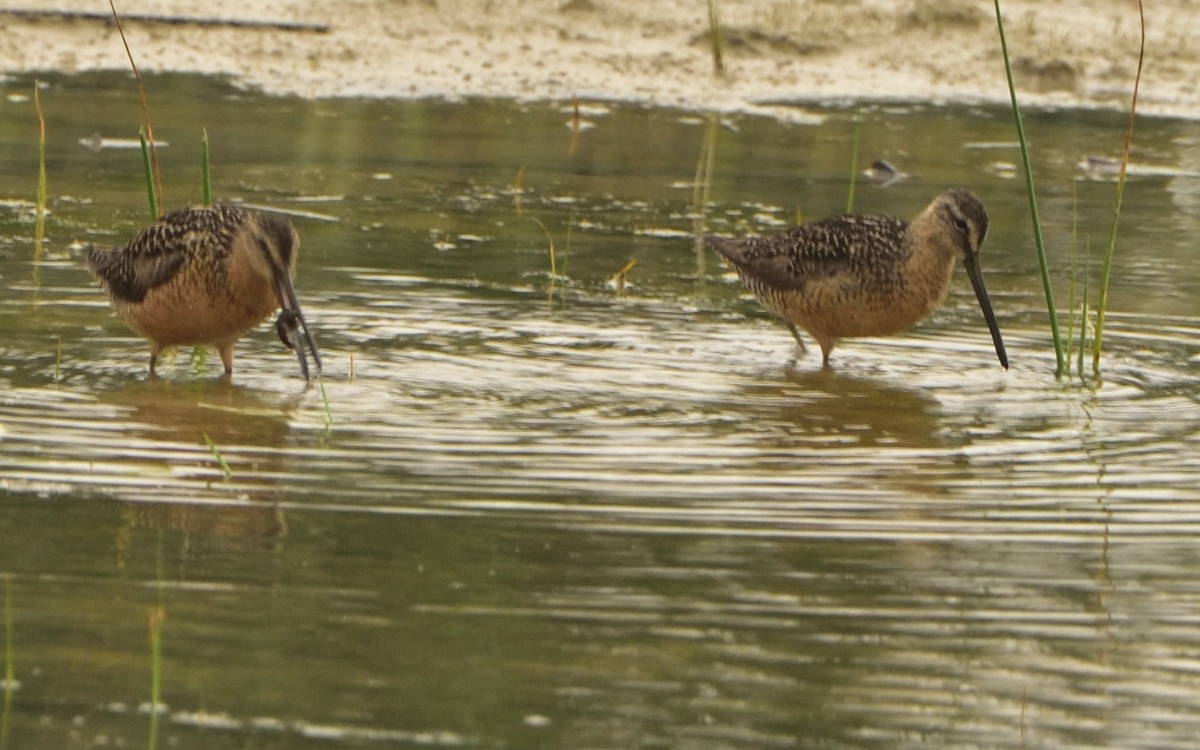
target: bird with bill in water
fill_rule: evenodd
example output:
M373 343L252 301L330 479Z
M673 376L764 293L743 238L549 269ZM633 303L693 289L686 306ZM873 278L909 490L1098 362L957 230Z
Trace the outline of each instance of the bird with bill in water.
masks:
M190 207L167 214L138 233L125 247L90 249L86 256L89 269L107 290L114 310L133 330L150 341L150 372L153 377L158 357L165 347L180 345L210 345L218 350L227 376L232 373L235 341L281 308L275 327L281 341L296 352L305 382L311 380L305 347L311 352L318 374L322 365L317 345L301 310L293 284L300 237L287 219L275 214L249 211L233 205L220 204L210 207Z

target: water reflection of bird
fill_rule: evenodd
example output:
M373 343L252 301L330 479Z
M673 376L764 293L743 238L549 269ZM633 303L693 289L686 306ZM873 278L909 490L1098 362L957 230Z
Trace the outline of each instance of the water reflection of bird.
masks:
M1008 368L1007 355L983 281L978 252L988 230L988 216L979 198L967 190L955 189L939 194L911 223L895 217L871 215L840 216L800 226L774 236L743 239L707 237L709 245L731 262L746 285L764 307L784 320L803 350L797 324L814 337L820 346L826 366L833 347L839 338L888 335L909 327L939 307L948 292L956 257L962 258L992 336L1000 364Z
M232 372L234 343L242 336L278 308L283 308L275 324L280 339L296 352L304 378L310 379L304 343L311 351L319 373L322 366L319 353L300 308L292 282L300 241L291 223L279 216L249 212L227 204L210 207L190 208L170 213L141 231L124 248L92 248L87 255L87 265L108 291L114 309L133 330L151 341L150 371L153 376L161 349L175 345L209 344L218 350L227 375Z

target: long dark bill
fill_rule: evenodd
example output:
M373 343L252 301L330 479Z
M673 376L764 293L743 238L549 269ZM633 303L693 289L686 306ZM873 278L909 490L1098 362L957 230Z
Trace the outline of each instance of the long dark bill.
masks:
M307 383L311 382L307 361L307 354L302 343L307 343L308 348L312 353L318 374L322 371L322 364L318 348L301 310L291 279L287 273L276 273L276 292L282 311L276 323L276 329L282 341L296 352L300 366L302 375ZM299 328L303 328L303 342L299 334Z
M990 331L998 358L1003 368L1008 369L1009 363L1006 351L996 319L987 293L977 255L968 255L964 256L964 265Z

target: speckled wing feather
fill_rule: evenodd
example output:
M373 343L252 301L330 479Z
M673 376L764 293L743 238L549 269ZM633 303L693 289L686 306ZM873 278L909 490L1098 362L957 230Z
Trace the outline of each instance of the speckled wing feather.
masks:
M871 215L853 215L828 219L793 228L780 234L739 240L715 237L706 238L711 247L726 258L743 274L775 289L800 289L807 283L840 274L860 264L869 264L891 248L898 253L905 244L901 241L908 230L908 222L895 217Z
M199 253L208 252L219 254L229 252L233 235L246 220L247 215L237 207L218 206L213 208L190 208L170 213L143 230L123 248L93 248L88 251L87 262L93 274L103 282L113 297L127 302L140 303L151 290L168 282L179 272L189 258Z

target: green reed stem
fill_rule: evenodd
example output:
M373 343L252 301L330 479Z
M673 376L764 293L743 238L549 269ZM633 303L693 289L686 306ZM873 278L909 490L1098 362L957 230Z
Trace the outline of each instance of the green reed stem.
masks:
M854 118L854 122L849 183L846 213L849 214L853 211L856 184L858 175L858 167L859 149L861 125L861 107L856 107Z
M12 594L11 590L12 578L11 574L5 574L3 578L4 582L4 612L5 634L5 680L6 688L11 688L15 682L15 673L13 639L13 625Z
M140 127L139 134L148 198L152 220L156 220L160 217L159 210L158 196L153 174L153 162L145 129Z
M1079 342L1077 368L1078 374L1082 379L1084 371L1084 353L1086 349L1086 333L1088 321L1088 306L1087 302L1089 285L1090 269L1090 240L1085 242L1083 285L1080 318Z
M1056 375L1061 377L1066 367L1063 345L1060 336L1042 230L1040 222L1028 145L1024 130L1013 79L1007 45L1002 20L999 0L994 0L995 11L1003 59L1024 170L1032 224L1056 357Z
M693 212L699 216L703 215L711 198L712 178L715 167L716 144L720 123L719 115L713 113L708 116L701 151L698 158L693 183ZM698 241L702 241L698 236Z
M1068 362L1071 360L1074 331L1075 317L1077 265L1078 211L1077 193L1078 181L1072 179L1072 217L1069 290L1068 295L1068 322L1066 358Z
M326 433L330 432L333 422L333 417L329 401L324 384L323 378L318 374L318 385L322 400L324 412L324 418Z
M4 598L3 615L5 631L5 666L3 690L4 694L2 711L0 709L0 750L6 750L8 746L9 726L9 718L11 714L12 699L16 688L13 631L12 591L11 588L12 578L10 574L5 574L3 578L4 584Z
M40 102L39 81L34 81L33 99L39 127L38 148L38 173L36 199L36 224L35 233L39 243L44 233L44 222L47 199L47 184L45 160L46 134L46 127L43 113Z
M571 255L573 232L573 226L575 222L575 209L570 210L566 233L565 246L562 253L561 274L565 279L568 275L568 266Z
M232 471L220 452L217 446L211 439L207 433L202 433L207 446L223 472L225 480L229 480L232 476Z
M723 56L723 41L719 17L718 0L708 0L707 4L708 10L710 44L713 62L713 73L717 76L725 76L726 68Z
M159 172L157 156L144 83L134 59L123 30L120 17L115 7L115 0L109 0L110 7L115 24L117 28L137 83L143 118L143 153L147 151L146 144L149 143L149 157L144 157L148 162L148 179L152 182L156 198L152 198L152 207L157 209L161 202L158 198L163 195L161 177ZM156 210L153 216L154 220L158 220L159 216Z
M1144 59L1145 45L1145 21L1142 1L1138 0L1140 24L1140 44L1137 68L1129 112L1115 194L1115 201L1108 243L1103 264L1100 295L1097 310L1096 328L1093 340L1092 364L1094 373L1098 374L1100 369L1099 361L1102 349L1103 330L1107 305L1112 264L1115 248L1116 236L1124 189L1135 120L1137 101Z
M151 651L150 722L148 745L149 750L153 750L157 747L158 729L161 701L162 643L162 630L166 615L165 610L161 604L150 610L148 617L148 625Z
M202 185L203 205L207 207L212 205L209 141L206 129L202 129L201 149L202 161Z
M40 102L40 82L35 79L33 87L33 100L38 122L38 143L37 147L38 163L38 173L36 191L32 267L31 265L33 287L40 290L40 271L43 259L45 240L45 224L47 196L46 161L45 157L46 147L46 129L44 117Z
M551 234L543 222L536 217L529 217L540 227L547 237L548 243L548 249L550 264L550 274L549 299L553 299L557 281L559 277L557 269L555 245Z
M696 170L693 182L693 209L696 214L701 213L711 198L712 178L715 167L716 144L720 125L720 117L715 113L710 113L707 120L701 151L697 161Z

